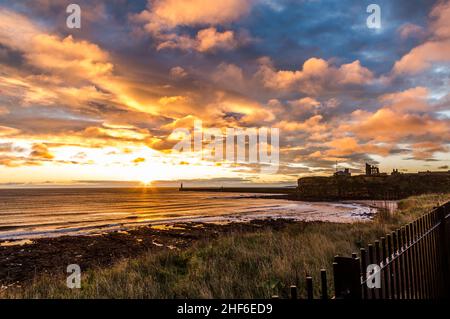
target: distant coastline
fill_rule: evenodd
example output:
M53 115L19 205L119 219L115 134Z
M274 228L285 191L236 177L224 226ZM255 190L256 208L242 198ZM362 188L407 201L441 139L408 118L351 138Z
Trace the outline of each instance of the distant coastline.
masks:
M433 193L446 193L450 192L450 172L424 172L404 174L396 172L390 175L384 173L380 173L372 175L358 175L354 176L348 175L316 176L298 178L298 187L180 187L178 190L188 192L232 192L266 194L260 197L267 198L275 198L306 201L330 201L353 200L397 200L406 198L410 196Z
M192 191L197 192L222 192L243 193L251 193L274 194L285 194L287 195L296 193L297 189L294 185L291 187L180 187L178 191L184 191L188 192Z

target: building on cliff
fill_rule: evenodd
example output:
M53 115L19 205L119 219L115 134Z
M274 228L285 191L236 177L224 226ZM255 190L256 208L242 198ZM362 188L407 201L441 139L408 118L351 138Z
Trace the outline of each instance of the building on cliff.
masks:
M333 174L335 175L333 176L351 176L351 174L348 168L346 168L342 171L343 170L337 171Z
M366 176L369 176L376 175L380 174L379 169L377 166L371 165L367 163L365 165L365 170Z
M393 174L380 173L370 167L370 175L357 175L353 176L345 175L345 170L341 173L329 177L321 176L305 177L298 179L298 184L297 193L299 198L307 200L329 200L352 199L379 199L383 200L404 198L409 196L428 193L445 193L450 192L450 172L445 171L433 172L405 173L401 173L394 169Z

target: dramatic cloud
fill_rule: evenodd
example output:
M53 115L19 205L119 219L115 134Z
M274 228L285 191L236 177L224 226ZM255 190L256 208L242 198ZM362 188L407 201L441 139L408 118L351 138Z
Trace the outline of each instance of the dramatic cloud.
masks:
M380 97L380 101L384 104L389 104L391 109L398 111L429 111L430 107L428 103L429 93L427 88L423 87L415 87L417 88L412 88L405 91L387 94Z
M31 157L41 159L46 159L50 160L54 158L54 155L49 152L47 145L43 144L34 144L32 147L32 151L30 154Z
M178 78L183 78L187 76L188 74L185 70L185 69L179 66L177 66L172 68L171 67L170 73L173 77Z
M18 2L2 2L0 8L0 182L11 182L4 176L13 176L14 182L67 181L85 179L91 181L126 180L191 180L210 179L253 182L292 181L303 174L331 174L336 162L359 172L366 161L380 164L383 171L393 166L411 171L448 167L450 139L450 59L450 1L385 1L381 3L383 12L389 12L389 21L379 30L368 30L365 23L368 12L357 1L347 0L334 4L324 1L281 1L247 0L212 1L203 0L95 1L79 0L84 14L81 30L70 30L65 25L67 0L26 0ZM181 136L177 128L192 132L195 120L202 121L203 128L278 128L280 132L280 166L277 174L260 174L259 166L197 160L171 151Z
M410 23L407 23L398 28L398 32L400 36L402 39L415 38L421 38L425 35L425 31L424 28L418 25Z
M216 48L229 49L233 49L237 44L234 38L234 34L232 31L218 32L216 28L212 27L210 28L201 30L197 35L198 45L198 51L203 52L211 50Z
M133 16L133 20L139 24L144 24L144 30L152 35L159 43L157 46L157 50L168 49L195 50L199 52L204 52L213 51L218 49L231 50L240 44L244 43L248 40L246 36L236 36L234 31L230 30L218 31L216 26L228 24L248 14L253 0L227 0L218 2L214 2L203 0L185 1L181 0L156 0L154 1L149 1L147 9L138 14ZM199 27L210 26L206 28L199 29L195 37L191 37L187 32L181 33L176 30L176 27Z
M418 114L412 114L397 112L389 108L383 108L375 112L366 114L358 119L358 123L356 123L352 129L359 137L372 139L384 142L400 142L406 138L411 137L417 138L421 137L428 138L432 137L441 140L450 141L450 132L449 130L450 120L439 120L434 118L427 114L422 115Z
M182 0L156 0L148 2L148 9L141 12L135 19L146 22L145 29L152 33L158 32L162 29L171 29L181 25L182 26L215 25L229 23L247 14L249 11L252 0L227 0L219 1L197 0L186 1Z
M245 89L246 85L243 70L238 66L234 64L221 63L216 69L212 76L214 82L219 84L222 87L238 91Z
M195 39L193 39L187 36L178 36L174 34L167 35L159 38L164 39L168 39L157 46L157 50L170 49L193 50L201 52L215 51L219 49L226 50L234 49L238 45L239 41L236 39L233 31L227 31L221 32L213 27L200 30Z
M450 1L442 1L434 7L430 14L432 20L429 32L431 34L429 39L422 44L414 48L394 64L394 73L399 74L415 74L432 66L433 63L440 62L450 62L450 25L448 22L450 19Z
M277 90L292 90L312 94L319 94L324 90L330 87L341 87L347 85L361 85L368 84L373 79L373 75L371 71L361 65L360 61L356 61L336 67L324 60L319 58L311 58L304 62L302 69L297 71L277 70L274 67L271 60L263 57L260 61L261 64L257 75L261 80L265 87Z

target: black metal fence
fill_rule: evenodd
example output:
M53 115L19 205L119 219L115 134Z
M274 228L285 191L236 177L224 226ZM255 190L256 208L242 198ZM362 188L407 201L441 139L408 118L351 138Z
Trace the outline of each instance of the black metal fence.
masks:
M359 255L354 253L351 257L336 256L333 264L334 286L334 298L365 299L441 299L450 297L450 266L449 262L450 250L450 232L449 228L450 210L450 202L434 209L416 220L398 229L361 249ZM327 284L327 276L326 269L321 269L321 277L320 294L322 299L328 299L330 289ZM312 278L308 276L306 280L306 295L308 299L313 299L314 295ZM291 285L290 290L291 298L297 299L297 287Z

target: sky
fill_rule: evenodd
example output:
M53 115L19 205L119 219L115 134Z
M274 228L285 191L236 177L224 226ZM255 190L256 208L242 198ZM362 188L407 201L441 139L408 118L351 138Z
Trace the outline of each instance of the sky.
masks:
M0 187L75 185L127 185L136 182L145 185L170 185L183 181L189 185L214 185L295 184L298 177L332 174L336 168L349 168L355 174L363 172L365 162L380 166L382 172L397 168L402 172L450 170L450 1L414 0L379 1L259 0L132 0L86 1L46 0L0 1ZM201 157L205 149L179 153L173 147L193 129L195 121L201 121L203 129L279 129L279 159L275 170L263 170L264 163L249 163ZM81 7L81 29L68 29L66 8L73 2ZM381 28L368 28L366 21L370 14L365 10L371 2L380 6ZM276 145L268 139L269 149Z

